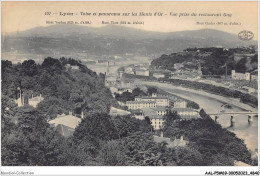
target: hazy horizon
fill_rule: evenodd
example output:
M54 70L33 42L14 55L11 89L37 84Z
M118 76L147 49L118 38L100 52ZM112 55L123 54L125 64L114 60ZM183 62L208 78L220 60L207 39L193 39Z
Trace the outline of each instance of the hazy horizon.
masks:
M118 21L122 20L129 21L143 21L145 25L117 25L124 27L139 29L146 31L160 32L165 33L192 30L209 29L213 29L237 35L240 31L247 30L254 32L254 40L258 39L257 2L2 2L2 35L20 32L32 29L36 27L46 27L51 25L44 23L47 21L74 21L76 20L91 21L91 24L87 25L80 25L95 28L107 26L101 23L103 21ZM109 13L121 13L142 12L146 13L151 12L162 12L168 15L162 17L154 16L113 16L104 16L100 17L96 16L83 16L79 15L69 16L65 16L58 15L48 16L44 15L46 11L59 13L71 12L75 13L86 12L92 13L96 12ZM196 17L192 16L186 17L176 17L170 16L170 13L188 13L192 14L193 12L198 14L203 13L222 14L222 17L209 17L205 16L201 17ZM240 25L198 25L197 22L212 22L240 23ZM231 17L223 16L224 13L233 15Z

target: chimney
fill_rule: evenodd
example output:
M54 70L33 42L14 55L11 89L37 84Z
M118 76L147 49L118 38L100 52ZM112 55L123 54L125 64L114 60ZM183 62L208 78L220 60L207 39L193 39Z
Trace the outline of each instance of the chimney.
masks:
M181 135L180 140L183 141L183 136L182 137Z

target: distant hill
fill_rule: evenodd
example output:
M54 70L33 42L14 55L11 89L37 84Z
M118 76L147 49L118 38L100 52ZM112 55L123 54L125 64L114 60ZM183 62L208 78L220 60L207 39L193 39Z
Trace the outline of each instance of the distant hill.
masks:
M130 53L138 55L146 55L150 56L156 54L160 55L164 53L169 54L173 52L181 51L187 48L198 47L208 47L221 46L231 48L239 46L253 45L257 45L257 41L242 41L238 39L237 35L232 34L221 31L209 29L184 31L178 32L167 32L169 33L147 31L131 28L119 26L107 26L99 28L95 28L76 25L55 25L47 27L39 27L35 28L15 34L2 37L2 48L3 52L12 52L25 53L40 55L47 55L64 56L75 53L85 53L98 56L103 55L110 55Z

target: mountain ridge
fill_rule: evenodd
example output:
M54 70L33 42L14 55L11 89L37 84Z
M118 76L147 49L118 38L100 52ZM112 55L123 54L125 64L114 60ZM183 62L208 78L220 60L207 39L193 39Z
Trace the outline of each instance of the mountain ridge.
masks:
M99 56L102 55L113 55L131 53L138 55L171 54L170 53L182 51L187 48L198 47L213 47L220 46L229 48L233 48L241 46L257 45L257 41L252 40L250 41L243 41L239 39L237 35L213 29L208 29L192 30L173 32L159 32L149 31L121 26L110 25L99 28L75 25L54 25L46 27L39 27L24 31L17 34L9 35L2 38L2 50L5 52L17 51L21 53L29 53L41 55L51 55L54 53L63 56L70 51L70 53L86 53Z

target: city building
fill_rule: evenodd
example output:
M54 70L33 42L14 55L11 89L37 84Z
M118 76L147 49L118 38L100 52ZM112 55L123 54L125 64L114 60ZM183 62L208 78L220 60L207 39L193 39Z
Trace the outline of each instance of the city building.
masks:
M250 95L252 93L256 93L259 91L256 89L251 87L245 86L243 86L242 89L247 91Z
M237 80L251 80L251 76L249 72L241 73L239 73L234 70L232 70L231 74L231 78Z
M20 89L19 98L15 100L15 104L16 103L18 107L20 107L24 105L24 100L22 96L21 90Z
M71 69L74 70L79 70L79 66L71 66Z
M64 114L58 115L55 119L51 120L48 122L51 126L56 127L61 134L66 137L71 136L75 130L75 129L79 124L81 122L81 118L79 118L74 115L73 116L71 112L70 111L68 115ZM82 117L83 119L83 114Z
M163 121L164 123L163 116L161 115L150 115L149 118L151 122L152 127L153 125L154 130L158 130L162 128L163 126Z
M148 116L149 117L153 115L162 116L163 116L167 113L167 109L164 107L157 107L153 108L146 108L142 109L142 111L144 115L144 116Z
M162 73L153 73L153 77L158 78L156 79L160 78L164 78L166 76Z
M182 135L179 140L178 138L177 140L176 136L173 142L173 146L176 147L185 147L188 143L188 141L184 140Z
M130 88L118 88L118 89L117 93L121 94L125 92L127 92L132 93L132 89Z
M181 99L176 99L174 102L174 108L187 108L187 102Z
M154 101L156 102L156 106L161 106L168 107L170 104L169 99L166 97L149 96L148 96L137 96L136 98L135 96L135 101Z
M145 117L142 110L131 110L131 116L137 118L135 119L144 120L145 118Z
M33 97L33 94L31 99L30 97L28 100L28 104L34 107L35 109L37 105L44 99L40 93L40 96Z
M147 108L152 108L156 107L156 101L126 101L126 106L127 106L129 110L133 110Z
M65 67L67 71L70 70L79 70L79 66L73 66L70 64L66 64Z
M131 114L131 112L124 110L113 107L111 107L109 114L109 115L114 116L121 115L124 116L122 115L127 115Z
M147 76L149 76L149 70L140 69L136 69L135 72L136 75Z
M119 78L122 78L123 77L123 73L125 72L122 71L118 71Z
M181 118L182 119L188 120L193 119L199 118L199 112L193 109L185 108L172 108L171 111L173 111L177 112L177 113Z
M167 143L167 147L169 148L184 147L189 143L186 139L185 141L182 135L179 140L178 138L177 140L176 136L174 140L173 140L169 138L165 137L164 138L162 134L159 138L159 136L155 136L154 134L153 138L154 136L154 141L157 143L165 142Z
M106 75L105 80L105 85L108 86L115 86L117 83L117 77L112 75L110 76Z
M130 85L132 85L130 81L120 81L119 84L120 87L124 87L128 88L132 86Z
M181 69L184 65L181 63L175 63L174 65L174 69L177 70Z
M133 68L131 67L125 67L124 69L125 73L132 74L134 74Z

